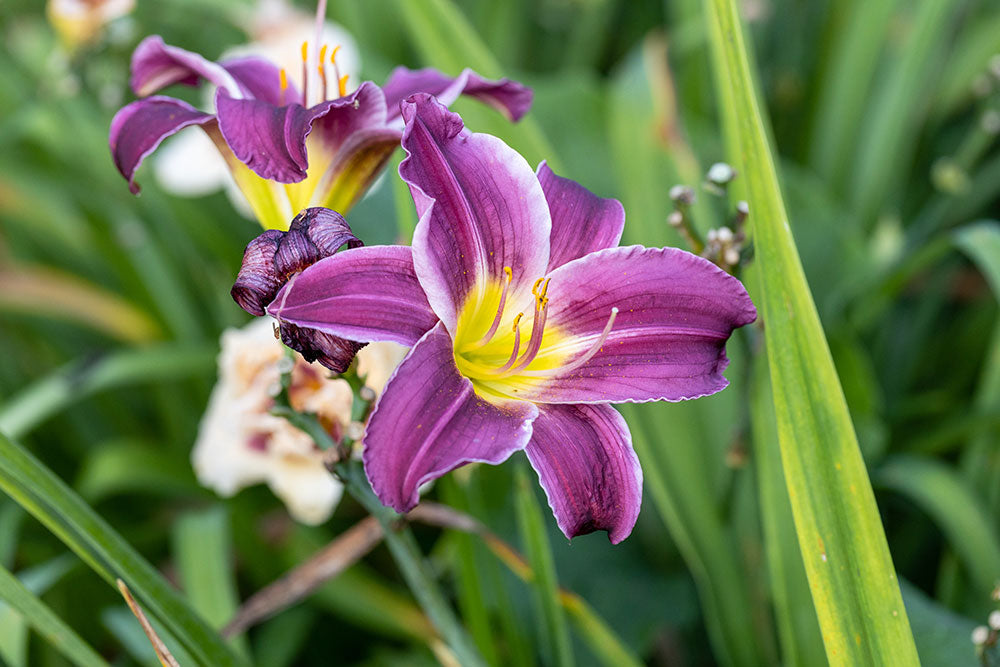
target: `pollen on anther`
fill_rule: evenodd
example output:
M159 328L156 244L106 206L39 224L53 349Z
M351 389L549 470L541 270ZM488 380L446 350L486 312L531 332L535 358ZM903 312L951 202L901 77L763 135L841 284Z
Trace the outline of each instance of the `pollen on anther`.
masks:
M345 74L339 78L338 83L339 91L341 98L347 94L347 83L349 76Z
M304 41L301 46L301 57L304 64L308 59L308 41Z
M318 68L320 76L325 76L325 57L327 50L328 46L324 44L320 49L319 59L318 64Z

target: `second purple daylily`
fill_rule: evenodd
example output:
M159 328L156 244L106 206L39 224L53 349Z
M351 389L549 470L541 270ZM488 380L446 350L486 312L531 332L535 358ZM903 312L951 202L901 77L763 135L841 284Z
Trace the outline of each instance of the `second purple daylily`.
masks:
M142 161L166 138L191 125L200 125L215 143L261 224L268 229L287 229L288 221L308 206L324 206L344 213L362 196L385 165L399 141L402 125L398 103L416 91L434 94L447 105L464 93L496 108L515 121L531 106L532 90L511 80L489 81L467 69L454 79L432 69L415 70L396 68L382 88L368 81L347 95L343 79L335 76L329 100L327 96L326 71L335 68L335 56L325 64L326 48L303 49L304 72L318 71L324 84L321 91L299 91L275 65L258 58L246 57L215 63L189 51L165 44L158 35L143 39L132 56L131 87L142 98L122 108L112 120L109 139L114 163L136 193L135 173ZM216 86L215 114L203 112L181 100L153 94L172 84L198 85L203 79Z
M343 250L290 277L265 310L281 322L357 341L392 341L412 347L380 396L364 436L364 463L371 485L381 501L403 513L416 505L420 485L468 462L499 463L523 448L541 481L561 530L569 537L604 529L614 544L630 535L640 508L642 475L625 420L608 403L690 399L714 393L726 386L724 345L734 329L754 321L757 313L741 283L704 259L673 248L618 247L625 215L618 201L599 198L571 180L557 176L543 163L535 173L523 158L496 137L467 132L460 118L428 95L417 94L403 104L405 158L399 172L410 188L419 216L412 246L372 246Z

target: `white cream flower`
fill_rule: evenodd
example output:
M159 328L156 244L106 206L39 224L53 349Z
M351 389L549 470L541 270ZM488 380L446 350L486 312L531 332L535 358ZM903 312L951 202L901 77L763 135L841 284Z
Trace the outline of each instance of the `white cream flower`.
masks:
M272 320L260 317L241 329L228 329L222 336L219 360L219 378L202 421L192 455L192 461L199 481L223 496L230 496L250 485L264 483L286 504L291 515L302 523L317 524L328 519L343 494L342 485L325 469L322 453L307 435L269 412L280 384L281 366L286 358L283 345L273 336ZM297 353L288 398L296 410L315 413L334 438L339 440L350 423L354 395L346 380L329 377L329 371L318 364L307 364ZM407 349L392 343L374 343L362 349L358 356L359 373L366 378L365 385L378 394Z
M135 0L48 0L46 7L46 12L50 23L57 33L64 46L71 51L97 40L103 33L104 27L110 22L131 12L135 5Z

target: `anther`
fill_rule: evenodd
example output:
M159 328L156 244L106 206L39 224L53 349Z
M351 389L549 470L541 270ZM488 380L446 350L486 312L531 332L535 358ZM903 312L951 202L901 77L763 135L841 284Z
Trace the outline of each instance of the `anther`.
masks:
M284 106L286 103L286 98L288 86L287 74L285 69L280 69L279 73L280 91L280 102L279 106Z
M336 61L336 58L341 46L339 45L334 47L331 54L330 62L334 69L334 73L338 83L338 92L340 97L346 96L346 91L347 75L341 76L339 66Z
M325 72L325 58L328 46L324 44L320 49L318 63L318 71L321 85L322 97L322 101L326 101L327 97L327 82Z
M302 96L303 106L308 106L308 82L309 78L308 65L308 42L304 41L301 46L302 68L302 81L303 89Z

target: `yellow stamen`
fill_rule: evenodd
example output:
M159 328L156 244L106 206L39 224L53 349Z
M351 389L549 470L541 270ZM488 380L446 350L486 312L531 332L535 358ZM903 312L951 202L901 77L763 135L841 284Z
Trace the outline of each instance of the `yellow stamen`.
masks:
M280 89L280 105L284 106L286 102L286 94L288 87L287 73L285 69L280 69L279 73Z
M303 88L302 95L302 100L303 106L308 106L308 82L309 78L308 65L308 42L304 41L301 46L302 68L302 84Z
M336 63L336 58L337 54L341 48L340 44L332 49L330 62L335 65Z
M346 75L341 76L338 81L339 93L341 97L345 96L347 93L347 87L348 75L344 74Z
M326 52L328 47L324 44L320 50L318 65L318 71L322 88L322 101L326 101L327 97L327 84L325 72L325 64L324 66Z

